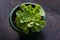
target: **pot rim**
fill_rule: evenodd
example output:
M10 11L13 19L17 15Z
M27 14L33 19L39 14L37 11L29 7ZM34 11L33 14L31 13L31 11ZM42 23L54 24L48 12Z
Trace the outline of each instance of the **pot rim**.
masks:
M15 26L12 20L12 16L13 12L21 5L24 4L28 4L37 5L34 3L29 2L25 3L22 3L14 7L10 13L9 18L9 23L12 28L16 31L19 32L23 32Z

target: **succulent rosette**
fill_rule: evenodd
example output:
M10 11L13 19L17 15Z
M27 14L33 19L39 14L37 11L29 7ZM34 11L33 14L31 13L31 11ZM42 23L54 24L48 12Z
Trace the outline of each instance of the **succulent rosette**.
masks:
M19 8L21 9L19 10L16 11L16 16L15 23L16 21L16 26L22 30L23 32L28 33L29 33L29 29L30 30L33 32L37 32L41 31L44 27L46 23L45 19L43 19L45 15L45 13L41 6L38 4L34 5L36 6L34 8L33 6L29 4L30 5L21 4Z

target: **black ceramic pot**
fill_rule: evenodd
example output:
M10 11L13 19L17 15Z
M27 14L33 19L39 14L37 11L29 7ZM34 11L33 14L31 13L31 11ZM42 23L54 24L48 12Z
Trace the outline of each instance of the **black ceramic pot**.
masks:
M17 27L16 28L16 24L14 23L16 16L16 12L19 8L21 4L19 5L17 5L11 12L9 18L9 22L12 28L17 32L18 32L21 37L21 40L36 40L38 37L40 33L41 32L36 32L32 33L34 32L29 32L29 34L26 34L21 30ZM35 7L36 4L35 3L21 3L23 4L30 5L31 4L33 8L34 7ZM45 20L45 15L43 19Z

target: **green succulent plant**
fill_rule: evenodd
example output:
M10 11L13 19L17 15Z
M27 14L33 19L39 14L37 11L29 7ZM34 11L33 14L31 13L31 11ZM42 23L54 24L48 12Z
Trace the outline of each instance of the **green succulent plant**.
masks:
M31 29L32 32L38 32L40 31L44 28L45 22L46 24L45 20L41 20L41 16L44 16L45 15L43 10L40 5L36 4L34 8L32 5L28 5L26 6L25 4L21 4L23 5L20 5L20 10L17 10L16 15L16 21L15 19L16 23L16 26L22 30L23 32L28 33L29 33L29 29Z

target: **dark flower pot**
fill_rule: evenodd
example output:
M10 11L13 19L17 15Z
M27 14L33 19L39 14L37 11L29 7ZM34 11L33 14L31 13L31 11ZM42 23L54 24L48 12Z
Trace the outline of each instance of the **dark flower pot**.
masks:
M40 33L41 32L34 32L34 33L30 31L29 34L26 34L21 30L17 27L16 26L15 20L16 16L16 12L19 8L21 4L19 5L17 5L11 12L9 18L9 22L12 28L17 32L18 32L21 37L21 40L36 40L38 37ZM35 3L25 3L23 4L29 5L30 4L34 7L36 4ZM45 16L43 19L45 20Z

